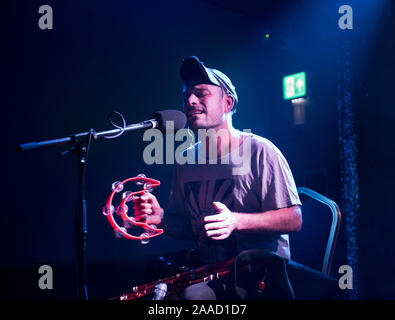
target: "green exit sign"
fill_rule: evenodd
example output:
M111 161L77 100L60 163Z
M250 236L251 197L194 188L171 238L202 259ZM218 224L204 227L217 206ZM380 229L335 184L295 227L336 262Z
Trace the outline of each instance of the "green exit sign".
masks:
M285 100L292 99L304 96L306 95L306 76L305 72L302 72L294 74L283 77L283 96Z

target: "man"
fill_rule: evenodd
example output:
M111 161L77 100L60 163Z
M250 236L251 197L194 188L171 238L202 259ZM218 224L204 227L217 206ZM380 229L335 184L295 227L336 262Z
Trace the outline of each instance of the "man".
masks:
M201 264L210 264L235 257L239 252L248 249L262 248L269 249L285 259L290 259L288 233L298 231L301 227L301 205L292 175L286 160L278 149L268 140L253 134L239 131L233 127L232 116L236 110L238 99L235 89L229 78L220 71L206 67L197 57L189 57L182 61L180 72L185 85L183 91L184 109L189 127L198 134L200 141L190 149L196 151L196 162L176 165L170 196L169 205L170 211L165 213L155 197L149 193L135 200L135 215L137 219L146 219L148 224L155 224L165 229L168 234L183 238L192 237L196 243ZM184 299L218 299L216 290L211 283L201 283L188 288L184 293Z

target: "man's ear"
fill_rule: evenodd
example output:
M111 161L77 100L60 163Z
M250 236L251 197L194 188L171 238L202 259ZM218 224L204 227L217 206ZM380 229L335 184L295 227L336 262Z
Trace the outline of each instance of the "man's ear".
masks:
M233 97L229 96L231 95L226 95L225 100L226 103L225 108L226 113L231 112L233 108L234 101Z

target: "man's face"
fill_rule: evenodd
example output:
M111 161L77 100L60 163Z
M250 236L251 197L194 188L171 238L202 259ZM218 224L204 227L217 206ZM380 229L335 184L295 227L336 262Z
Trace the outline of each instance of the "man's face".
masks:
M187 117L187 122L191 129L195 131L198 129L208 129L210 128L217 129L221 128L225 120L226 100L227 95L223 93L223 89L215 85L205 84L200 84L186 90L183 95L184 107L184 112Z

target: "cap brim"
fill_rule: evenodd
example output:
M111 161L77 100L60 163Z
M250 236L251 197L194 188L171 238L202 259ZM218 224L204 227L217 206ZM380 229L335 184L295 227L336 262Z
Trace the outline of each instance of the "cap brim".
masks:
M214 77L210 77L210 72L198 58L194 56L192 56L183 60L181 66L180 71L181 77L185 84L187 88L194 86L198 84L211 84L215 85L220 86L219 82Z

